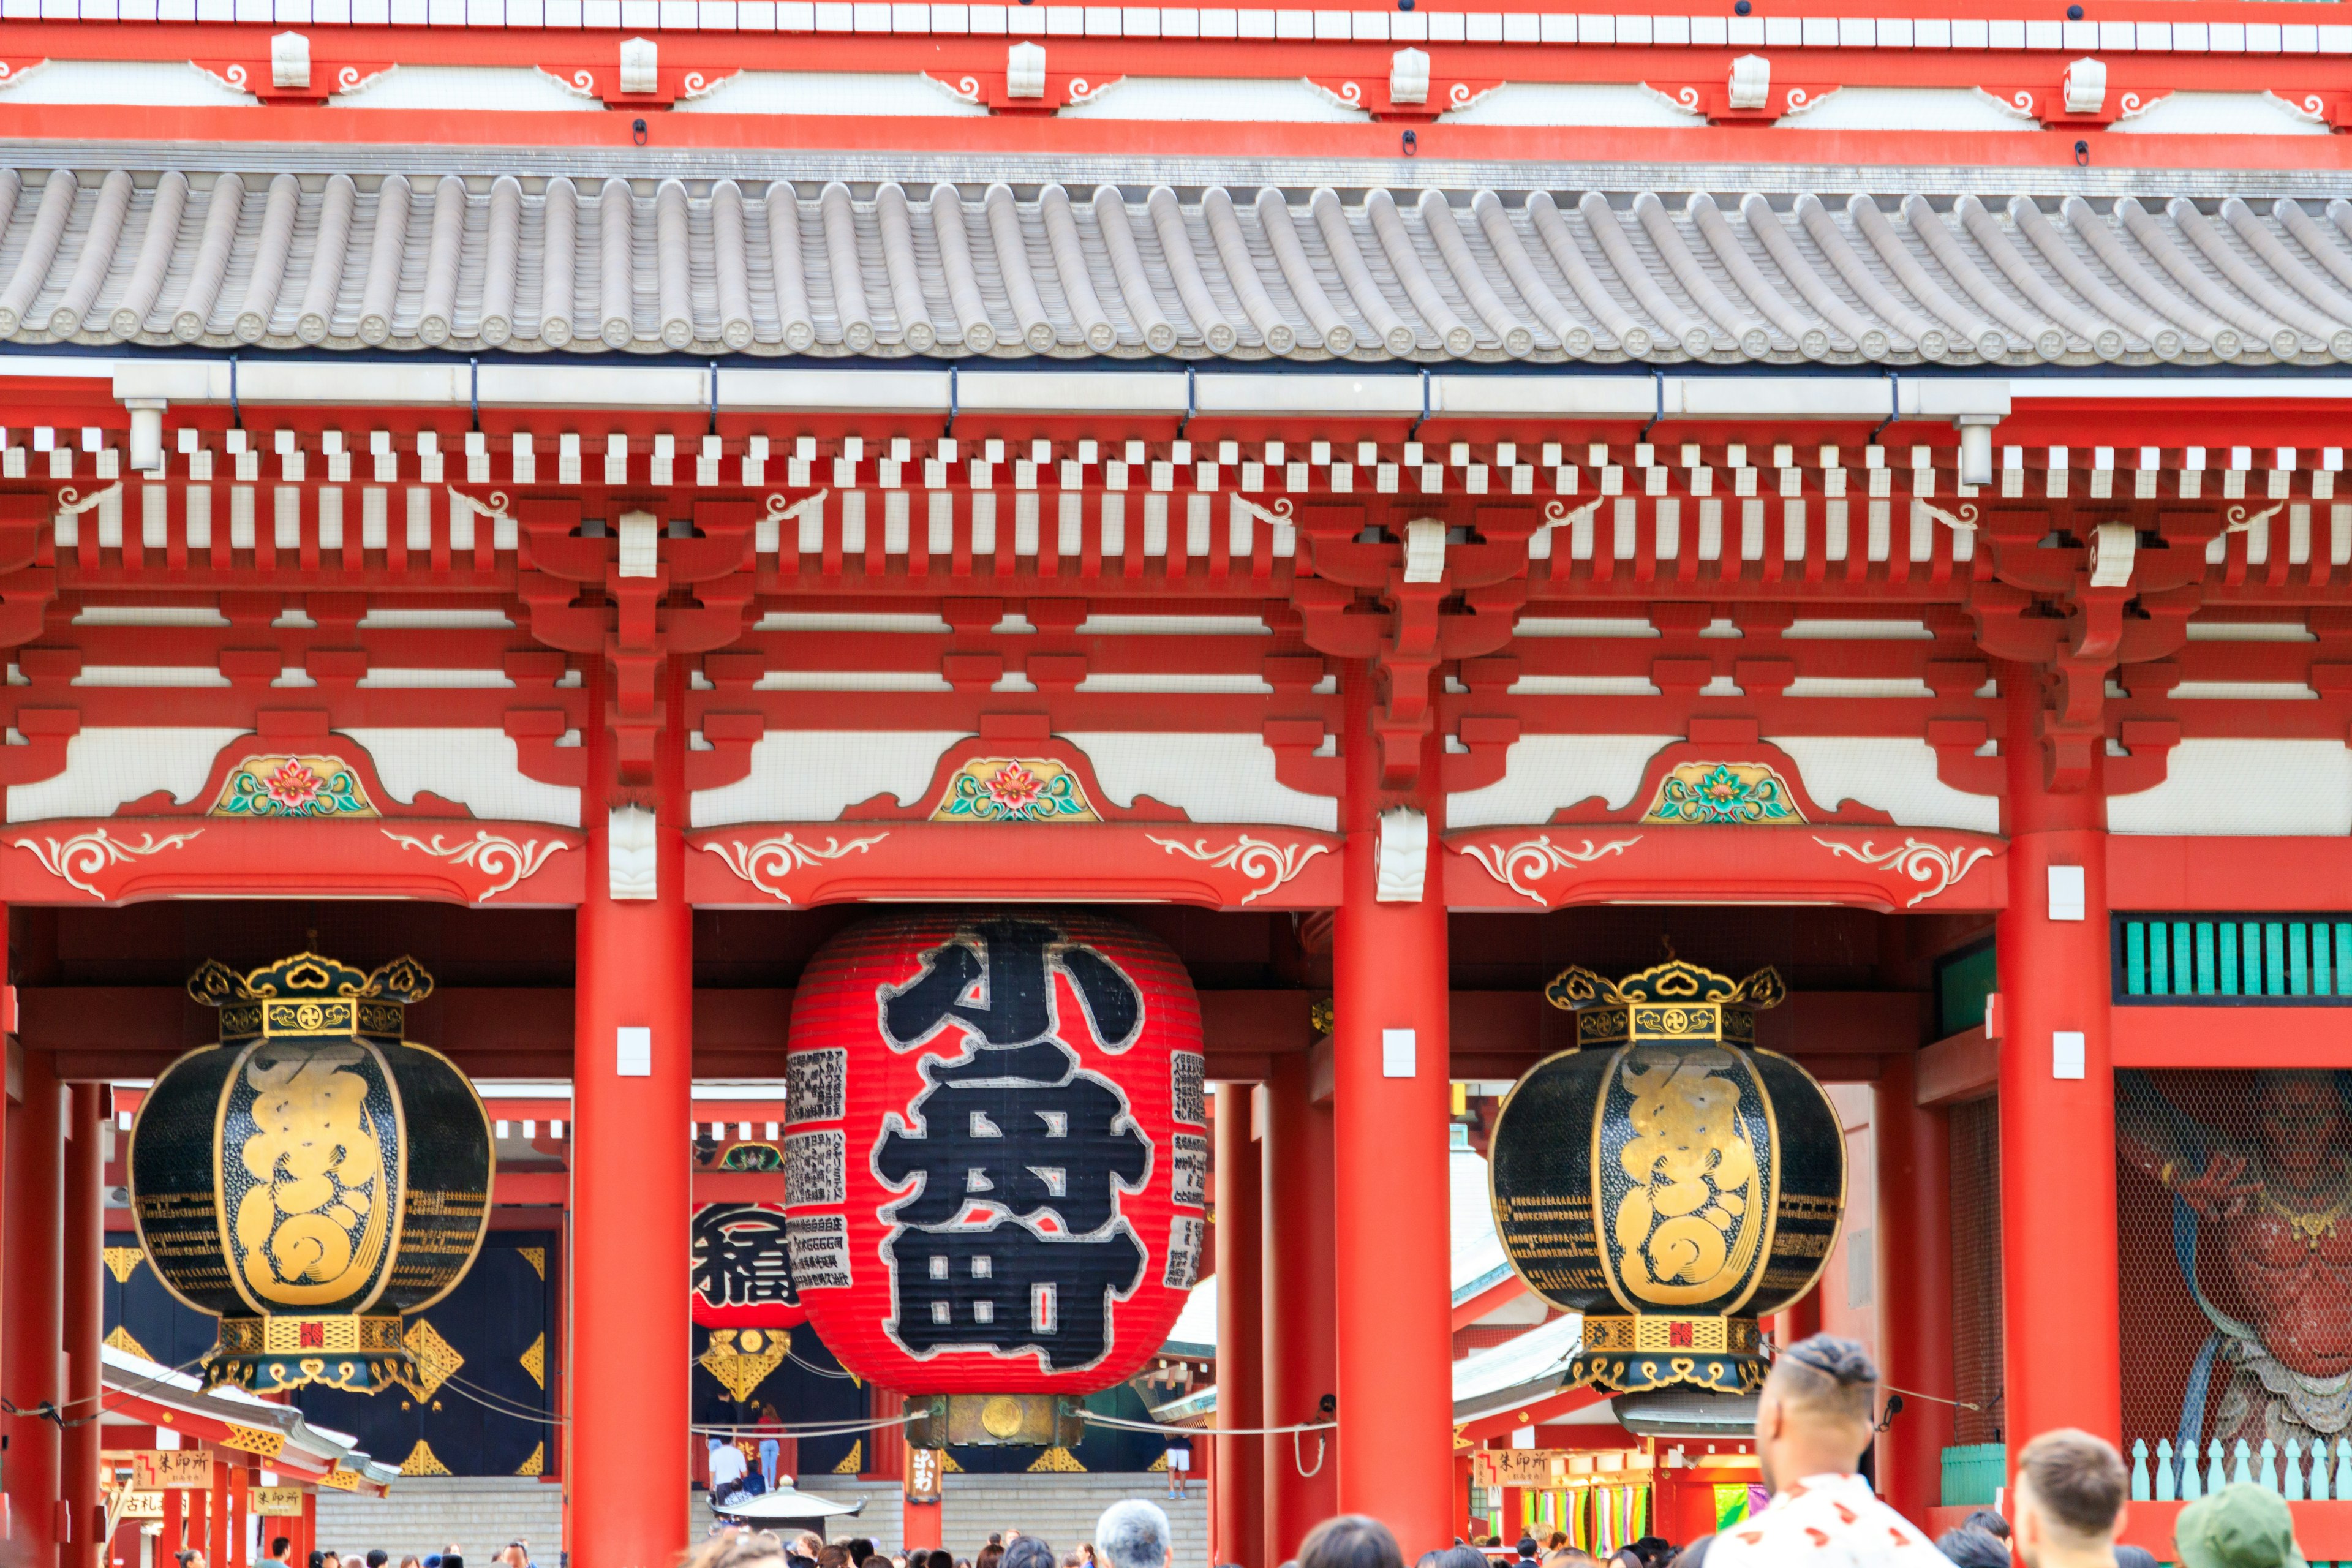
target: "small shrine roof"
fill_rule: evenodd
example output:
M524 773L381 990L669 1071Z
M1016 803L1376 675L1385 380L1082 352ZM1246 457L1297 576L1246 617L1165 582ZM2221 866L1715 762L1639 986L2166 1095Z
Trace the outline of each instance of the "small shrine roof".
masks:
M2352 360L2352 206L2301 175L2108 174L2093 195L2016 189L2050 177L2009 171L2000 191L1953 170L1831 170L1654 169L1434 163L1392 184L1364 181L1364 166L1302 161L969 159L861 154L629 158L625 154L336 148L109 149L22 145L0 152L0 341L11 345L669 353L712 359L1235 361L1432 365L1458 362L2032 369L2042 365L2324 367Z

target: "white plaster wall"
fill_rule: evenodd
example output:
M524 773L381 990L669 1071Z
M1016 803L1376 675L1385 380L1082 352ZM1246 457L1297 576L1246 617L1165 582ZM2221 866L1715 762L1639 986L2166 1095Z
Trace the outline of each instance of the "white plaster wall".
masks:
M2166 782L2150 790L2109 799L2109 829L2125 834L2238 836L2345 836L2352 833L2352 751L2336 740L2185 740L2171 752Z
M1225 733L1100 731L1068 733L1066 738L1087 753L1106 793L1120 806L1131 805L1139 793L1182 809L1195 822L1262 823L1336 832L1338 801L1292 789L1276 781L1276 755L1255 732Z
M1504 779L1485 788L1450 795L1446 804L1446 827L1453 830L1545 823L1559 809L1599 795L1612 809L1622 809L1632 800L1649 762L1661 749L1682 739L1672 735L1546 735L1527 736L1509 746Z
M88 728L68 740L66 770L55 777L7 789L7 820L12 823L54 818L110 816L125 802L167 788L177 804L188 805L202 788L218 752L247 731L233 728Z
M373 728L341 731L369 750L385 786L401 805L411 804L420 789L466 805L476 816L554 823L575 828L581 826L580 790L531 780L520 771L518 744L500 729Z
M1922 738L1780 736L1765 738L1789 753L1798 763L1806 789L1826 812L1848 800L1888 813L1898 825L1910 827L1944 827L1991 834L1999 832L1998 799L1955 790L1937 778L1936 752Z
M745 779L718 789L697 792L692 803L692 825L698 828L765 821L831 821L847 807L887 790L903 806L913 806L929 786L941 753L968 734L964 731L793 731L769 732L751 747L751 770Z

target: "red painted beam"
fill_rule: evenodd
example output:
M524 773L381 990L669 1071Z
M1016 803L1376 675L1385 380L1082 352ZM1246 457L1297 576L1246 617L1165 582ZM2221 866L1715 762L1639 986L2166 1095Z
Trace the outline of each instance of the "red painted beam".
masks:
M60 1076L71 1079L152 1077L181 1054L212 1039L215 1016L173 986L24 986L18 990L19 1037L26 1048L55 1053ZM567 1079L571 1077L573 994L570 987L445 987L411 1012L413 1034L477 1077ZM694 993L695 1073L703 1078L781 1078L793 994L790 987L703 988ZM1305 1050L1311 1040L1307 1012L1315 994L1302 990L1234 990L1200 993L1212 1079L1256 1082L1268 1075L1272 1055ZM701 1116L705 1121L740 1120L727 1106L716 1104Z
M2312 911L2352 910L2352 842L2339 837L2189 837L2111 836L2106 839L2109 908L2120 911L2287 910Z
M1452 1331L1457 1332L1527 1291L1526 1282L1515 1272L1467 1300L1455 1305L1452 1310Z
M1995 1091L1999 1053L1998 1042L1988 1039L1981 1026L1938 1041L1921 1049L1916 1066L1914 1100L1920 1107L1946 1107L1988 1097Z
M2342 1064L2340 1014L2334 1009L2257 1005L2179 1006L2121 1006L2112 1008L2110 1026L2114 1063L2118 1068L2333 1068Z

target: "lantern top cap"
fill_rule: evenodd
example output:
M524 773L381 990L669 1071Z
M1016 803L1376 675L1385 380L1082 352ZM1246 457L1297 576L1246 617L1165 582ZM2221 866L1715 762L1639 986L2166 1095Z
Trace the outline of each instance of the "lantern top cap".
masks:
M225 1040L267 1036L347 1037L357 1034L400 1037L402 1005L424 1001L433 992L433 977L412 957L404 955L371 972L306 951L241 974L216 960L207 960L188 981L189 994L200 1004L222 1009L221 1033Z
M1678 958L1614 982L1581 966L1571 965L1554 978L1546 988L1546 998L1554 1005L1572 1012L1594 1005L1626 1005L1637 1003L1661 1003L1736 1005L1754 1010L1769 1009L1787 998L1787 986L1774 967L1767 966L1738 981Z
M1787 997L1787 987L1776 969L1767 966L1739 981L1677 958L1614 982L1579 965L1565 969L1546 986L1545 996L1553 1005L1578 1014L1579 1045L1720 1043L1745 1046L1754 1043L1753 1012L1775 1006Z

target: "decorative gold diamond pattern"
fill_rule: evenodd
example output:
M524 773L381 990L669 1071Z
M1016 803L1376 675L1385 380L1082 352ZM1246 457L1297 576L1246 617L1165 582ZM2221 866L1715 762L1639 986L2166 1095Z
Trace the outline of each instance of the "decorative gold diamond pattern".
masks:
M400 1474L406 1476L419 1476L429 1475L446 1476L452 1473L434 1453L426 1441L420 1438L400 1467Z
M790 1349L790 1335L782 1331L744 1330L714 1330L699 1362L728 1391L730 1398L739 1404L748 1401L755 1389L782 1364Z
M520 1358L520 1364L541 1388L545 1389L545 1337L542 1332Z
M410 1324L404 1340L415 1363L415 1373L399 1379L419 1403L431 1401L445 1381L465 1364L465 1360L425 1320L419 1319Z
M517 1248L518 1253L529 1262L543 1281L546 1276L547 1250L544 1247L526 1247Z
M534 1447L531 1454L515 1472L519 1477L538 1477L545 1474L545 1444L543 1440Z
M833 1473L842 1475L856 1475L862 1471L862 1438L853 1441L852 1448L834 1468Z
M154 1358L128 1331L123 1326L118 1325L105 1339L104 1343L109 1347L152 1362Z
M119 1284L126 1284L145 1257L142 1247L108 1247L102 1249L102 1258L106 1268Z
M1056 1446L1048 1448L1027 1468L1030 1473L1071 1473L1085 1472L1085 1468L1066 1447Z

